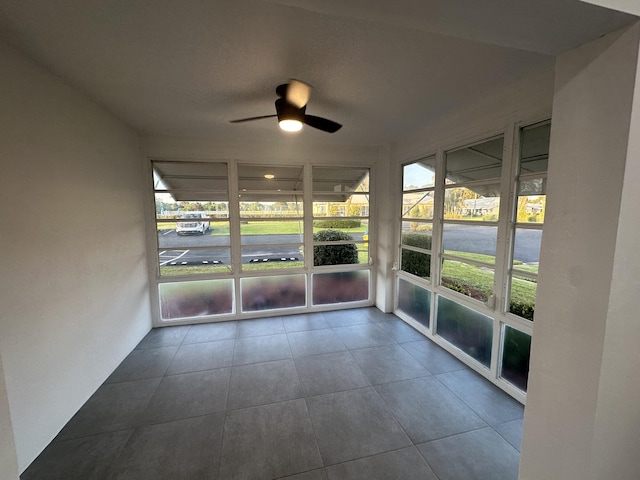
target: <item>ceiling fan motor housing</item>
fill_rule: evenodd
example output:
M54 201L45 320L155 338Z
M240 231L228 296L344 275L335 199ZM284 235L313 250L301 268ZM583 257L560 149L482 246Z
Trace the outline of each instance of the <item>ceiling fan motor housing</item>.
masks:
M305 118L305 114L306 106L301 107L303 108L298 108L288 103L285 98L278 98L275 102L276 109L278 121L287 120L296 120L304 124Z

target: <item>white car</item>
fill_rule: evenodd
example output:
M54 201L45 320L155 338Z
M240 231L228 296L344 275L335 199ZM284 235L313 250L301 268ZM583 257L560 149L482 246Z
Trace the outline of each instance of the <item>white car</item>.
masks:
M176 224L176 232L178 235L193 234L200 234L204 235L210 228L210 224L207 214L200 212L190 212L183 215L182 219Z

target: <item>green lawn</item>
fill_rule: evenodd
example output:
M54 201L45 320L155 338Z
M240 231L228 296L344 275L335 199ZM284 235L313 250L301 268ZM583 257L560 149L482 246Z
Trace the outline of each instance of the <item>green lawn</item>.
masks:
M303 234L303 221L293 221L252 221L242 222L240 227L242 235L295 234ZM225 221L223 222L211 222L211 228L209 232L210 235L229 235L229 223ZM176 222L160 222L157 227L159 231L171 230L176 228ZM359 227L339 230L349 233L364 233L368 228L368 224L363 224ZM314 227L314 233L324 229Z

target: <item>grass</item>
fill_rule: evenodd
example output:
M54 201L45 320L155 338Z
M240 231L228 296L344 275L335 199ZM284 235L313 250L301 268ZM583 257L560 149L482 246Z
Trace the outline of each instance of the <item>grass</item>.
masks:
M303 234L303 221L248 221L240 224L241 235L264 235L287 234ZM222 222L211 222L211 228L208 235L229 235L229 222L226 221ZM172 230L176 228L176 222L158 222L157 227L158 231ZM341 229L339 230L349 233L363 233L368 230L368 225L364 223L360 226L355 228ZM323 229L314 227L314 233Z

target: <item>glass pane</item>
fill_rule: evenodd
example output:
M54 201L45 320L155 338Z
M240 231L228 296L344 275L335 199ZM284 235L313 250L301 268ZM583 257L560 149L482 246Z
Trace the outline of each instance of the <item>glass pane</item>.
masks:
M195 200L194 198L205 194L192 193L190 192L181 195L185 200L175 202L171 194L163 193L155 193L155 201L156 217L158 220L186 218L195 214L202 214L212 220L219 218L228 218L229 214L228 201L226 193L220 195L218 201L203 201Z
M276 246L264 245L258 245L250 247L242 247L242 270L268 269L291 268L298 268L304 265L303 247L302 244L293 244L291 245L280 245Z
M301 307L306 305L306 275L301 274L297 275L287 275L263 277L241 278L242 303L242 311L244 312L296 307Z
M302 218L304 214L303 208L302 193L298 199L289 195L275 196L270 196L266 194L251 194L241 193L239 205L240 213L240 218L276 218L287 217Z
M240 192L247 191L289 192L296 191L300 191L300 198L302 198L303 184L303 166L297 166L250 165L242 164L238 166L238 185Z
M404 240L405 234L410 236L414 234L419 235L432 237L432 223L429 221L414 221L410 222L402 221L402 233L403 243L407 243Z
M503 138L499 137L488 141L458 150L452 151L446 153L446 177L447 183L461 183L496 178L500 178L501 174L503 149Z
M349 240L359 241L368 240L368 219L364 220L346 219L344 220L336 219L330 220L314 220L314 234L331 230L332 231L338 231L350 237Z
M242 245L257 244L288 243L303 243L304 239L303 234L303 220L262 221L259 220L243 221L240 226L241 236L241 241Z
M400 278L398 284L398 309L423 325L429 328L430 316L430 306L431 292L419 286L413 284L405 280Z
M164 161L152 161L153 171L154 190L171 191L175 202L183 201L182 192L192 192L197 191L201 193L191 198L195 200L220 201L221 192L229 191L227 178L228 172L227 165L223 163ZM225 192L222 198L227 201Z
M443 229L443 248L445 253L459 256L493 264L495 261L497 234L497 226L444 224Z
M434 187L435 185L435 158L431 157L405 166L403 168L403 191L406 191Z
M159 262L161 275L165 276L169 275L174 276L178 275L195 274L229 272L231 263L230 250L227 246L222 248L202 249L168 249L159 251Z
M426 225L422 224L418 225L423 229L409 230L410 231L404 230L405 224L409 224L411 222L403 222L403 231L401 235L401 243L405 245L417 247L427 251L431 250L431 242L432 238L431 225ZM427 230L426 227L430 227Z
M168 283L158 284L162 319L167 320L189 317L197 317L233 313L234 294L233 279L214 280Z
M468 296L482 302L486 302L493 292L494 280L494 270L487 268L469 264L464 262L445 259L443 262L441 285L450 289Z
M461 305L442 296L437 296L437 334L442 337L485 366L490 368L493 328L493 319Z
M157 222L157 238L159 249L174 248L182 249L187 248L217 246L230 246L229 221L214 222L204 218L198 218L190 219L184 218L179 222Z
M513 268L524 271L537 274L541 248L542 230L535 229L515 228L514 252L513 256L514 260Z
M521 143L521 157L520 174L546 172L548 167L548 162L550 135L550 124L544 124L525 128L522 130Z
M528 320L533 321L534 317L535 306L537 291L537 284L536 280L522 276L518 276L515 270L512 274L510 287L509 312Z
M313 304L318 305L333 304L368 300L369 296L369 271L363 270L358 271L338 272L314 274L312 278L313 282Z
M444 209L444 219L458 219L478 221L498 221L499 216L500 198L499 184L487 185L469 188L461 187L448 188L445 190Z
M430 279L430 269L431 255L403 248L401 251L401 270L416 276L426 279Z
M344 230L330 229L316 231L313 235L314 243L318 242L332 242L328 244L314 244L314 266L355 264L362 263L368 263L368 233L348 233Z
M403 194L402 217L404 218L433 219L434 202L434 194L433 190L428 192L412 193L407 193Z
M504 324L503 331L504 336L502 358L501 377L505 379L522 390L526 392L528 379L531 341L531 336Z
M543 223L544 221L546 205L546 195L528 195L526 196L518 196L516 218L516 222L521 223Z
M314 200L317 199L316 193L325 192L369 192L369 169L365 167L357 167L353 168L340 166L329 167L321 166L314 166L312 171L313 179Z
M314 195L313 212L314 217L369 217L369 194L332 195L321 195L323 196Z

